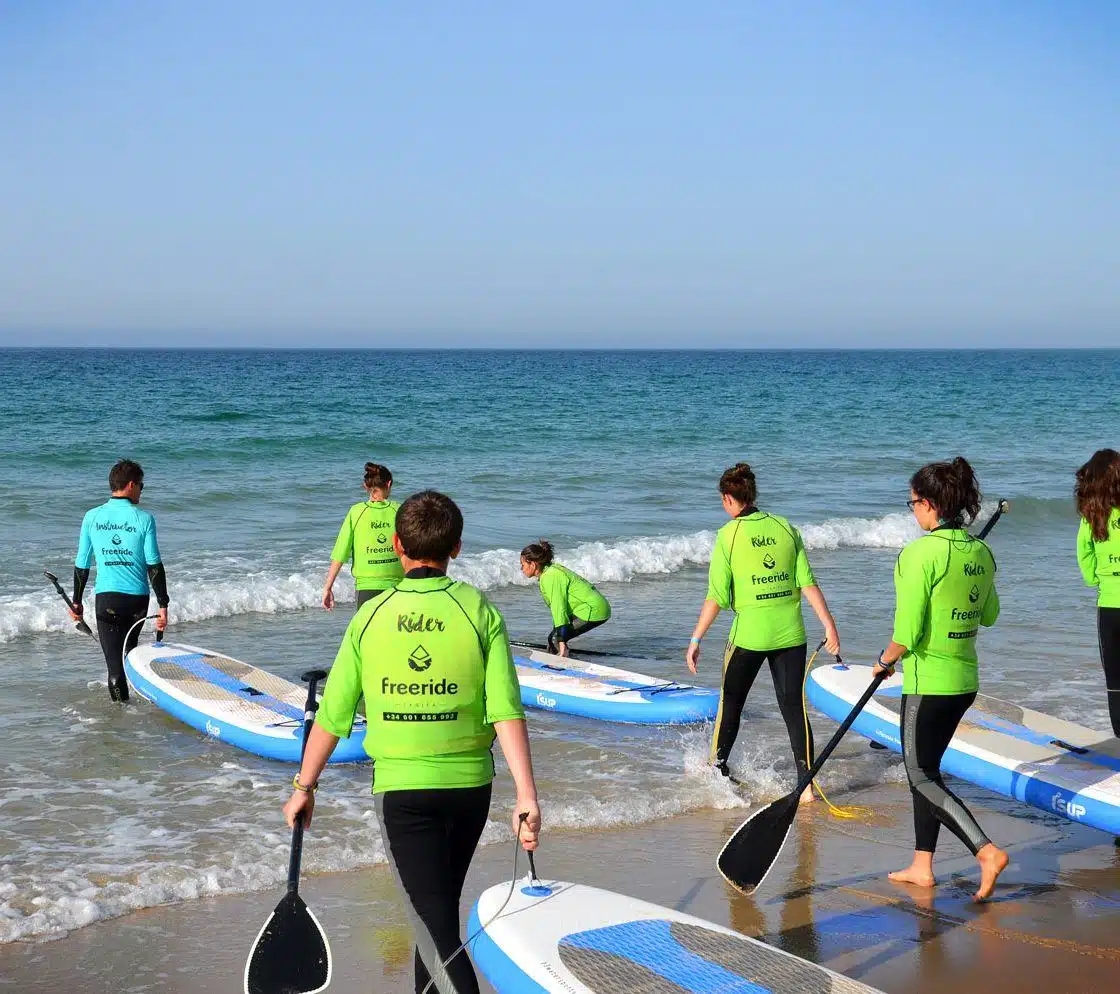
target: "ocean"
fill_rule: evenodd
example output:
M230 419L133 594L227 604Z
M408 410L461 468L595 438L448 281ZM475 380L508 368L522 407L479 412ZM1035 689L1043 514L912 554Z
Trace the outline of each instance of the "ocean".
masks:
M275 886L286 874L288 835L279 813L293 770L204 738L139 699L122 708L109 702L101 653L73 628L41 571L54 570L68 586L81 514L107 497L107 469L120 456L139 460L146 470L143 505L156 515L172 600L169 639L213 648L295 679L308 666L329 666L352 608L353 589L344 570L333 614L317 606L334 536L349 505L362 499L362 468L371 459L392 468L395 499L432 486L453 495L466 515L464 550L451 573L482 587L504 612L513 635L541 640L549 628L547 608L519 571L517 549L542 536L554 542L560 560L594 581L613 604L614 618L581 644L633 657L626 667L683 679L683 652L705 593L707 557L723 516L715 483L727 464L749 460L758 475L761 504L800 527L850 662L870 662L889 638L896 550L918 533L905 504L909 474L927 461L963 454L978 471L989 513L1000 496L1012 509L992 534L1004 614L980 642L983 690L1097 728L1109 728L1095 634L1093 593L1082 586L1074 555L1073 471L1098 447L1120 447L1120 351L748 351L704 352L0 350L0 735L0 942L57 935L140 907ZM703 808L741 808L789 789L794 769L765 673L752 693L731 766L747 787L738 793L706 768L710 728L639 728L536 712L528 714L546 827L627 828ZM384 861L365 765L329 769L303 862L308 872L350 869ZM852 737L824 771L825 789L905 781L900 762ZM705 642L698 682L716 687L726 613ZM508 839L509 780L500 774L486 843ZM820 637L816 619L806 610L810 641ZM833 726L816 715L819 743ZM1016 807L1023 819L1048 816Z

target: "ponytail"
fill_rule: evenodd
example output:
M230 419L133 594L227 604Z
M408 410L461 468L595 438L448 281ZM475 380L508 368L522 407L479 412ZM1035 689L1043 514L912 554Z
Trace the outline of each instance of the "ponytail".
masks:
M934 462L923 467L911 477L910 486L914 493L934 507L943 522L962 527L973 522L980 513L982 497L977 478L970 464L962 456L956 456L952 461Z
M554 556L553 547L547 540L540 538L537 543L532 543L524 547L521 552L521 557L530 563L544 568L552 565Z

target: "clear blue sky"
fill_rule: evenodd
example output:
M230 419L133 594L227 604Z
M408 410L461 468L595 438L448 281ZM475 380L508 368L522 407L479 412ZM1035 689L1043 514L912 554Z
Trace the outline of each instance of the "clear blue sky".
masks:
M1120 3L1098 2L619 2L187 2L0 0L0 344L535 345L793 346L798 345L1115 345L1120 339Z

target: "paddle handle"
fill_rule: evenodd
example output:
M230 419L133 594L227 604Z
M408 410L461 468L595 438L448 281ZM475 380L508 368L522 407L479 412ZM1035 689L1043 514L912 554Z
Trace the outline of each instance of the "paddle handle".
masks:
M1007 500L1001 498L998 502L996 510L980 532L977 537L982 540L989 534L995 525L1009 508L1009 504Z
M320 670L313 670L302 674L301 679L308 683L308 691L305 703L303 735L301 750L301 762L313 726L318 704L316 691L318 682L326 678L327 672ZM303 832L303 820L302 813L297 816L292 835L287 886L288 893L297 893L301 865Z

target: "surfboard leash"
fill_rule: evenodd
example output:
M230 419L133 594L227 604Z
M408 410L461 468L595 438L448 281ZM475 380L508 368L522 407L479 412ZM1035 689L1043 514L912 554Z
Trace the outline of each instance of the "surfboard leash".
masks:
M830 814L838 818L848 820L865 820L875 813L872 808L860 805L838 806L832 803L814 778L811 786L825 803ZM807 693L806 689L810 671L819 653L826 643L823 639L817 646L807 662L802 687L802 701L806 748L806 757L808 758L812 750L811 734L808 716ZM841 657L836 655L836 663L842 663Z

